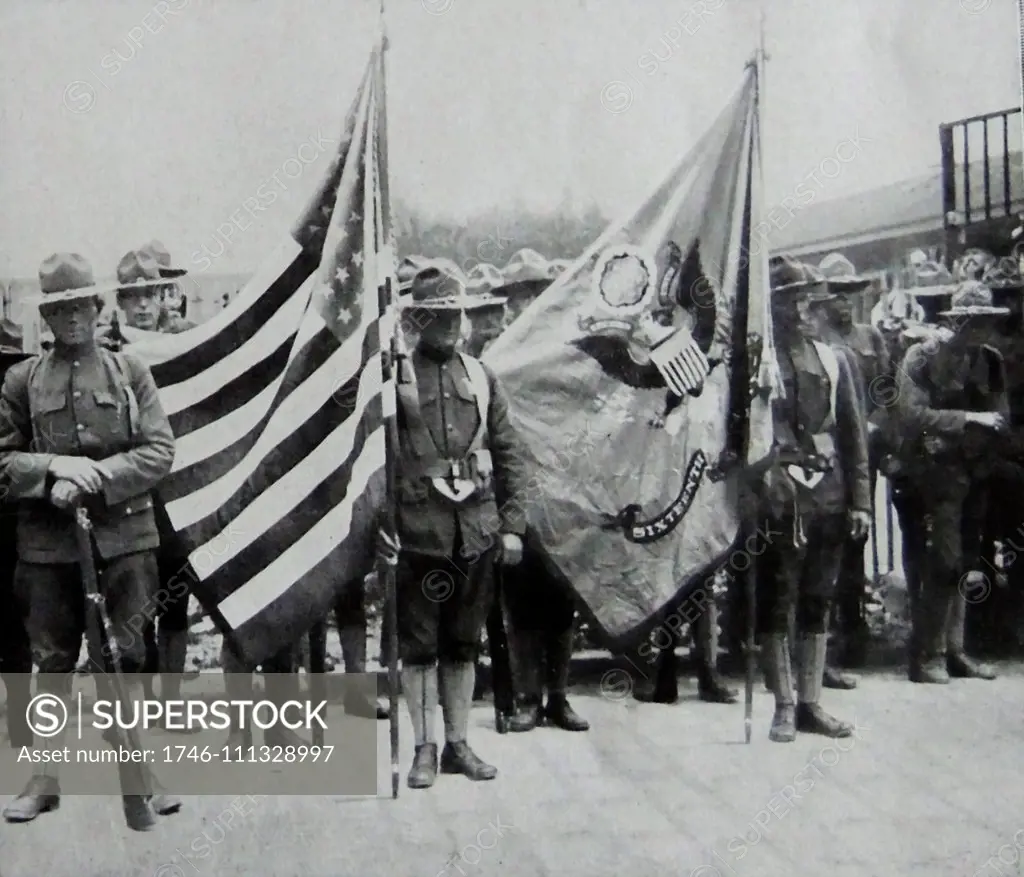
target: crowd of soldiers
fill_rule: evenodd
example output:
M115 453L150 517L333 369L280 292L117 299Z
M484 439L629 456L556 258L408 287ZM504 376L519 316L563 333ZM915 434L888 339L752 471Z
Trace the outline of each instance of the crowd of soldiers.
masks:
M1008 376L996 337L1017 338L1023 282L1003 266L942 286L942 293L889 295L878 326L854 322L853 298L873 285L837 253L814 266L781 256L771 261L771 304L779 377L773 412L776 444L768 464L746 479L744 508L777 534L759 559L756 626L765 679L777 702L769 739L792 742L798 732L847 737L853 728L822 708L822 688L849 689L857 683L826 662L828 631L838 631L838 664L861 666L867 649L864 549L873 520L873 491L879 472L891 482L905 542L905 565L913 610L910 679L924 684L995 675L964 652L964 589L978 583L985 546L995 540L997 459L1016 465ZM505 635L515 696L495 710L499 731L526 732L544 724L579 733L590 727L567 700L576 611L572 588L552 573L511 498L519 494L527 474L501 382L478 357L566 265L549 265L527 250L502 271L480 264L467 274L447 259L409 257L398 268L406 352L398 363L397 530L380 529L377 553L358 580L340 588L335 614L347 673L366 671L366 587L378 562L396 567L398 658L416 746L408 786L431 787L439 771L489 781L498 771L475 753L467 739L484 631L493 655ZM127 673L139 675L145 696L180 696L189 624L188 596L158 607L148 598L186 559L153 492L173 464L174 438L147 365L122 347L117 321L103 321L103 300L86 259L66 252L47 259L40 268L40 314L54 338L48 349L7 369L0 404L0 480L6 515L18 511L16 562L0 582L7 605L2 659L11 745L58 749L62 738L35 739L23 721L33 662L44 680L63 679L52 695L67 698L86 626L71 512L82 505L93 515L100 581ZM128 327L144 331L187 330L181 277L165 248L153 242L126 255L117 268L117 301ZM718 622L712 602L693 624L700 699L728 705L738 696L718 674ZM3 812L9 822L26 822L59 805L57 763L43 759L27 787ZM676 701L676 635L656 650L651 674L639 672L634 692L641 701ZM267 698L280 703L298 696L298 643L262 663ZM142 831L182 805L152 778L151 794L126 809L129 825ZM231 699L251 699L253 671L225 642L221 658ZM432 572L458 570L453 593L439 601L423 587ZM352 695L344 707L353 714L387 719L387 709ZM263 733L267 746L303 745L295 731L273 727ZM235 725L227 745L252 746L251 728ZM132 618L155 612L142 642L132 635ZM324 652L326 624L309 633L307 652ZM436 739L436 712L443 714L444 747ZM1015 299L1015 308L994 303L993 294ZM92 654L90 660L104 668L110 655Z

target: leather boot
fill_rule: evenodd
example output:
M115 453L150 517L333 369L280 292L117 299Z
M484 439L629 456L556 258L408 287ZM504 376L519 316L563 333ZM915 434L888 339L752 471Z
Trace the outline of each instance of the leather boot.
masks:
M402 686L414 731L415 756L407 781L409 787L415 789L429 788L435 783L438 765L437 748L434 737L434 730L438 700L438 682L436 666L409 665L402 668Z
M998 678L994 668L987 664L976 661L968 656L963 652L949 652L947 656L947 666L948 676L952 678L973 678L987 680L993 680Z
M775 697L775 710L768 738L774 742L794 742L796 737L792 670L786 634L770 634L765 639L765 668L768 682Z
M824 672L827 646L826 634L804 634L798 642L798 701L796 713L796 727L798 731L819 734L832 738L843 738L851 736L853 732L852 726L835 718L823 710L819 704L822 686L822 677Z
M589 730L590 724L573 710L567 698L571 660L573 648L574 627L571 623L567 628L557 632L549 632L545 640L546 672L548 699L543 713L548 723L564 730L575 732L584 732Z
M439 692L445 728L446 743L440 759L440 772L449 774L459 773L474 781L492 780L497 774L497 769L481 760L472 750L466 741L471 707L474 679L474 665L470 663L442 663L439 670Z
M40 738L36 750L40 755L42 762L20 795L5 807L3 814L6 821L14 823L30 822L42 814L58 809L60 804L59 763L48 759L47 753L63 750L67 730L66 726L50 737ZM70 711L70 691L52 692L65 698L65 707Z
M953 678L974 678L988 680L994 680L997 674L991 666L974 660L966 655L964 644L966 613L966 602L958 592L951 602L946 624L947 664L948 675Z
M128 828L135 831L148 831L155 827L158 821L156 815L169 815L178 812L181 808L181 800L167 792L158 779L152 765L146 765L142 768L148 793L122 796L122 806ZM133 677L126 677L125 686L127 697L132 701L139 701L144 695L144 686ZM127 788L133 783L135 771L134 765L118 764L122 788ZM141 728L136 731L142 750L151 751L155 749L148 737L151 732ZM98 696L109 698L114 696L112 691L107 692L98 687Z
M738 692L727 685L725 681L719 674L717 668L718 642L718 614L717 607L712 600L707 606L694 627L694 656L697 663L698 683L698 692L701 700L712 703L732 704L737 702Z
M570 705L566 695L561 692L551 692L548 696L547 703L544 709L544 717L547 723L571 732L587 732L590 728L589 722L577 714Z
M944 594L938 594L922 591L916 601L914 624L914 643L909 672L910 681L921 684L948 684L950 680L947 666L946 629L947 620L951 607L952 597Z
M7 708L6 723L10 747L20 749L25 746L32 747L34 742L34 735L27 719L27 711L31 698L31 672L3 674L4 683L6 688Z
M265 696L280 709L289 701L301 701L302 697L299 685L299 678L297 672L277 673L264 673ZM263 730L264 743L270 747L279 746L283 749L290 747L307 747L312 745L292 729L281 724Z
M346 625L338 629L339 639L341 646L346 674L366 674L366 629L361 625ZM344 703L345 712L354 716L384 720L389 719L389 711L376 699L371 699L353 688L348 688L346 692Z
M641 702L656 703L670 705L678 702L678 661L674 646L659 650L653 666L654 676L653 680L642 678L634 685L633 698Z
M58 777L54 776L36 775L31 778L21 794L8 804L3 811L4 819L10 823L18 823L31 822L41 814L57 810L60 804L60 789Z
M856 688L858 683L856 678L847 674L842 673L837 669L826 664L822 678L822 683L825 688L836 690L852 690Z
M510 664L512 672L514 687L518 694L515 714L508 720L507 727L509 731L519 733L531 731L543 723L543 712L542 708L543 692L541 681L544 646L543 639L538 631L518 628L509 624L508 639Z
M544 722L544 714L542 700L538 697L522 698L518 704L516 713L510 719L507 726L509 731L516 733L528 732L533 730Z

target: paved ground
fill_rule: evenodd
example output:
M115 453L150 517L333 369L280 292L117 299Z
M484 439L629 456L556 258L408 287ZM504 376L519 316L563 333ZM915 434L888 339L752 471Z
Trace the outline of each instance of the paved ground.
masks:
M187 798L185 811L149 834L135 835L125 830L115 798L67 798L60 810L26 826L0 825L0 870L5 877L184 877L192 874L327 877L374 874L416 877L510 873L528 875L752 877L763 875L970 877L1022 873L1014 837L1024 844L1024 792L1020 779L1024 674L1012 667L997 682L957 682L945 688L909 685L893 672L868 675L856 692L826 692L827 705L858 724L857 738L837 744L804 735L793 745L770 744L767 740L771 695L757 691L754 742L743 745L742 707L705 706L691 697L672 707L609 700L593 690L576 692L575 705L595 726L588 735L542 729L527 735L496 736L487 706L473 711L473 743L502 771L496 782L481 784L444 776L430 792L402 790L399 800L390 800L386 722L379 725L380 798L361 799L296 797L248 801L231 798ZM403 723L403 777L409 761L409 740Z

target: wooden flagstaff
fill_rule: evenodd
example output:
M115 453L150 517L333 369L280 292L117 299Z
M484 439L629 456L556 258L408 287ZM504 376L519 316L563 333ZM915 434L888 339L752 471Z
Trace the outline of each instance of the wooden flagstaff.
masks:
M391 257L388 274L380 291L381 314L396 314L388 341L389 347L383 363L384 377L390 379L395 404L387 411L385 441L386 498L383 519L387 533L397 535L395 461L399 445L397 421L397 387L401 372L399 347L397 333L399 329L393 282L396 266L390 210L387 157L387 98L386 77L388 45L384 0L380 0L380 92L378 96L380 119L379 129L381 142L377 153L384 158L378 167L384 242ZM386 598L386 623L383 628L387 632L390 751L392 798L397 799L399 791L399 697L397 588L395 564L379 563L377 576L382 576Z
M756 678L758 647L756 640L756 625L757 557L751 557L746 576L746 625L744 723L745 742L750 745L752 738L752 724L753 696ZM764 67L768 57L765 48L765 17L763 7L760 14L758 49L755 54L755 66L756 88L755 101L757 125L756 129L761 191L764 192L762 143L764 94ZM743 437L743 466L747 465L750 445L750 410L753 399L748 395ZM756 527L756 513L744 516L744 530L750 534ZM747 374L748 385L752 386L758 375ZM749 322L749 282L748 278L747 317ZM751 362L748 351L747 362Z

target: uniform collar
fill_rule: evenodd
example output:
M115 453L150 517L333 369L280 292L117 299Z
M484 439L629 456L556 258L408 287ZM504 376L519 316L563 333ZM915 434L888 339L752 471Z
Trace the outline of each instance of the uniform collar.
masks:
M94 342L76 347L70 347L63 345L55 340L51 352L55 358L64 361L78 360L86 358L93 358L97 353L98 349L98 345Z
M419 357L437 365L444 365L450 363L458 353L454 348L450 351L442 351L434 347L421 342L416 348L416 352Z

